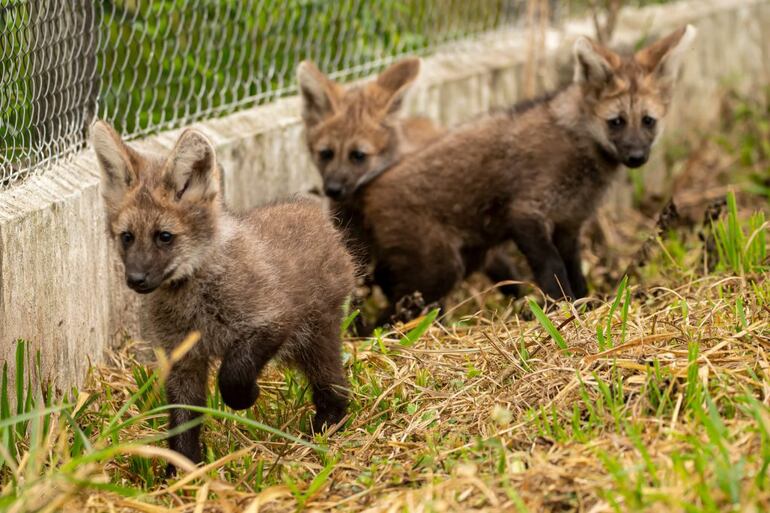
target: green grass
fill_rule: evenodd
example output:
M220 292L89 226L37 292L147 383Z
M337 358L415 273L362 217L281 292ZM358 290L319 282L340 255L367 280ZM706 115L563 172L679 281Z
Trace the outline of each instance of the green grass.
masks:
M546 331L557 347L563 351L568 352L568 347L566 342L557 328L546 315L537 302L533 299L529 299L528 302L531 311L540 324Z
M727 203L728 211L726 219L721 219L713 223L713 231L719 255L720 264L723 269L727 269L739 275L744 274L766 271L768 267L766 238L768 224L765 220L765 213L761 211L751 214L747 222L742 226L738 213L735 195L732 191L727 196Z

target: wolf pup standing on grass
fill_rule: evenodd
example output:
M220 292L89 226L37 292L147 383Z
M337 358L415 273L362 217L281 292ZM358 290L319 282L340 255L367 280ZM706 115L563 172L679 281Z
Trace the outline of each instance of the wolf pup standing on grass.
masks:
M199 331L202 339L173 365L165 387L170 404L204 406L210 360L222 358L217 380L224 402L233 409L250 408L260 394L256 379L267 362L277 356L297 365L309 379L316 411L312 426L316 432L343 419L347 406L347 383L341 359L340 330L343 304L354 285L353 263L336 231L318 203L303 201L265 206L237 216L226 212L219 195L220 178L214 150L207 138L195 130L185 130L168 156L142 154L125 144L109 125L98 120L91 128L91 140L102 171L102 189L106 205L110 235L116 240L125 268L127 285L138 293L149 294L149 327L155 340L169 353L191 332ZM199 425L170 437L170 447L195 462L202 461ZM201 415L183 408L170 411L171 430Z
M633 55L622 57L584 37L575 42L575 81L561 91L461 125L422 150L413 153L372 181L356 199L363 240L376 262L375 277L392 303L418 289L428 302L442 299L467 273L483 262L489 249L512 238L526 258L542 291L554 298L580 298L588 292L581 268L578 240L582 225L593 213L604 191L622 165L638 167L646 163L651 147L661 131L662 120L668 110L680 64L695 35L695 28L686 26ZM337 101L331 92L322 89L319 96L332 105ZM323 160L323 145L311 146Z
M354 253L366 252L365 219L360 198L364 189L408 155L423 149L440 138L446 132L426 117L401 117L400 113L405 94L417 77L420 69L420 59L408 58L395 63L380 73L375 80L359 86L345 87L328 78L310 61L303 61L296 70L302 99L302 116L305 124L307 144L312 158L322 177L326 196L331 200L333 214L338 223L350 234ZM494 282L517 279L517 273L513 261L502 251L493 251L489 255L483 270ZM516 286L502 287L506 294L516 294ZM412 226L408 223L392 229L412 230Z

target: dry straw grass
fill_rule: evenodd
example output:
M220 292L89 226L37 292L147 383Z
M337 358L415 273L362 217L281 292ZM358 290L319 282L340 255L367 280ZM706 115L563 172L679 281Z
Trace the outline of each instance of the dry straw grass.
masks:
M770 492L755 486L764 445L757 419L733 405L748 394L766 402L768 392L766 347L770 342L768 307L755 294L755 289L769 290L763 276L750 279L735 277L694 279L672 288L633 289L623 342L600 352L596 328L605 329L612 302L594 301L590 310L577 306L555 308L550 317L568 344L568 352L559 349L536 321L521 321L505 308L490 318L483 312L452 326L435 325L412 346L401 346L397 332L381 338L381 343L351 340L347 344L355 405L345 427L321 442L329 449L324 457L309 447L269 437L255 438L233 423L209 420L205 439L216 455L214 461L175 482L154 486L141 498L126 498L93 490L68 496L68 509L84 511L289 511L303 505L310 510L386 512L405 511L611 511L614 500L622 510L636 506L622 491L623 479L613 474L611 460L624 469L629 482L639 472L639 494L649 496L651 510L684 509L686 504L702 504L698 486L717 486L719 465L709 463L700 475L695 468L698 445L715 446L690 400L704 401L687 388L700 385L723 416L725 434L722 438L731 465L743 459L743 471L738 483L747 507L770 508ZM311 414L305 401L297 405L291 391L293 377L273 370L264 377L262 403L270 404L256 418L301 437L298 420ZM131 372L138 364L124 352L116 357L113 365L94 372L91 393L110 389L114 411L136 388ZM82 471L102 473L111 481L140 485L125 461ZM121 441L141 439L157 434L141 422L121 432ZM324 472L325 462L334 461L327 479L309 496L303 495L314 477ZM250 485L257 460L264 461L263 489ZM619 342L623 328L619 310L614 311L610 331ZM713 489L710 496L720 507L729 505L731 498ZM603 384L619 396L601 405ZM163 458L164 453L146 448L136 454ZM764 433L770 432L768 412L761 410ZM660 394L670 402L662 408L652 401ZM736 298L741 298L745 325L736 310ZM676 456L684 458L685 474L677 469ZM249 466L237 464L251 456ZM587 418L593 406L596 419Z

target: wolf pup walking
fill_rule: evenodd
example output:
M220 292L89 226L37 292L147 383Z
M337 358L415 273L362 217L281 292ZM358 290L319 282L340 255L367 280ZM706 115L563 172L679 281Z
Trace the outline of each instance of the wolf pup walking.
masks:
M668 110L680 64L695 35L695 28L686 26L633 55L622 57L584 37L575 42L575 75L572 85L538 100L524 102L505 112L500 112L466 123L419 151L409 155L370 183L357 200L364 241L376 262L375 277L392 303L418 289L428 302L442 299L467 273L483 263L489 249L512 238L527 259L538 285L551 297L580 298L588 292L581 268L578 239L582 225L593 213L606 188L622 165L638 167L646 163L651 147L661 132L663 119Z
M317 203L300 201L262 207L237 216L225 211L219 194L220 180L214 149L205 136L194 130L185 130L168 156L143 154L126 145L109 125L98 120L91 128L91 140L102 171L102 183L110 234L116 241L124 264L127 285L138 293L149 294L149 327L154 338L168 353L192 331L199 331L202 339L172 368L166 384L169 403L204 406L210 360L222 358L217 380L225 404L237 410L252 406L260 394L256 379L267 362L277 356L297 365L309 379L316 411L312 426L316 432L341 420L347 410L347 383L341 359L340 330L343 303L354 286L354 266L337 233ZM200 426L170 437L170 447L195 462L201 462ZM200 414L181 408L170 411L170 429L195 419Z
M332 212L338 222L349 234L354 252L361 254L368 249L360 243L365 237L360 200L363 190L407 156L423 149L440 138L446 132L426 117L400 117L404 96L417 77L420 69L420 59L406 58L395 63L380 73L375 80L361 85L345 87L328 78L310 61L303 61L296 71L302 99L302 113L309 152L323 180L325 194L331 201ZM513 262L502 250L490 253L484 268L485 273L495 282L516 279L518 275ZM517 288L511 285L502 288L506 294L516 294ZM399 228L411 231L411 225L407 224Z

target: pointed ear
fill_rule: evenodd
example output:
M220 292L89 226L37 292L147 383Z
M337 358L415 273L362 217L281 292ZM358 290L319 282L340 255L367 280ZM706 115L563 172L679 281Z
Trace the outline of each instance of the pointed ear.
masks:
M586 37L579 37L574 44L573 49L575 58L574 83L584 84L594 88L600 88L609 83L614 74L614 67L619 65L620 59L617 55L592 41Z
M384 91L387 96L387 112L392 113L397 112L402 106L404 97L409 88L418 76L420 68L420 58L408 58L398 61L379 74L376 80L376 84Z
M318 69L314 63L306 60L300 63L297 69L297 78L302 101L302 117L306 124L311 127L319 123L334 112L338 104L339 98L338 86Z
M101 169L102 178L101 183L103 195L109 207L117 205L128 191L137 184L138 177L135 167L139 159L138 155L126 145L116 131L107 123L97 119L90 128L90 140Z
M670 88L676 81L684 56L691 46L696 36L697 30L691 24L679 29L638 52L635 56L636 61L656 77L664 87Z
M210 141L201 133L193 129L187 129L181 135L168 157L164 169L163 179L165 184L173 193L176 200L182 200L190 202L208 201L215 198L219 191L219 173L214 149Z

